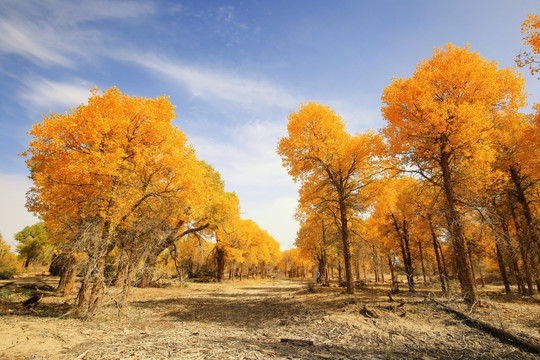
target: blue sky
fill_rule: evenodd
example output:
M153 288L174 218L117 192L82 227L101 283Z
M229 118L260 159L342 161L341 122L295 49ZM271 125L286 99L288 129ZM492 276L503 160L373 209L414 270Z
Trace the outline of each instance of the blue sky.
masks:
M24 195L30 185L24 159L17 155L28 147L30 126L51 111L60 113L85 102L94 86L105 89L114 85L129 95L152 97L166 94L177 108L174 124L188 134L200 158L212 164L223 176L228 190L238 193L244 217L253 219L279 241L283 250L293 246L297 225L293 219L297 188L285 171L275 150L279 137L286 135L287 114L306 100L326 103L343 116L351 133L384 126L380 113L382 91L393 77L409 76L421 59L430 57L434 47L451 42L459 46L470 43L471 49L504 67L513 66L515 57L523 47L520 26L527 14L540 12L539 0L369 1L263 1L103 1L0 0L0 187L0 232L10 244L14 233L38 220L24 209ZM530 104L540 99L540 81L526 75Z

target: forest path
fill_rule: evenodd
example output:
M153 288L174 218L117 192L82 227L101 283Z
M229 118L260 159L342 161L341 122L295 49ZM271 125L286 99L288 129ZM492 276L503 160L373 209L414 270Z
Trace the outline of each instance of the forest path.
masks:
M406 358L431 359L461 359L476 358L535 359L535 356L505 344L477 330L470 328L433 306L405 293L393 296L396 301L390 301L384 288L373 287L359 291L353 296L343 294L342 289L316 287L314 293L308 291L307 282L284 280L250 280L241 282L215 283L190 283L185 286L141 289L133 289L130 306L122 317L112 301L108 301L104 310L93 322L82 322L53 311L67 299L52 297L43 299L34 312L25 311L16 303L3 303L0 319L0 359L370 359ZM526 327L533 336L537 336L540 324L533 323L540 315L537 305L497 303L498 309L522 319L517 328ZM280 342L283 338L312 341L313 345L304 346L300 343ZM374 316L367 316L362 310L367 306Z

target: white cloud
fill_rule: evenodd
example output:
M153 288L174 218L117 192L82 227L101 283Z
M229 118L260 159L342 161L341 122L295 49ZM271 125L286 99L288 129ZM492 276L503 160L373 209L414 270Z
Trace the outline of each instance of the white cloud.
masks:
M0 174L0 197L2 204L0 207L0 231L5 241L14 247L16 243L14 239L14 235L26 226L34 224L40 220L25 209L26 198L25 195L33 183L25 175L13 174Z
M284 135L284 125L265 122L252 122L243 125L221 134L220 139L198 136L190 137L199 157L218 167L220 172L227 180L227 184L236 188L247 186L267 187L279 184L288 183L290 179L281 164L281 160L276 151L277 144L279 137Z
M223 100L249 107L267 107L292 108L299 102L285 90L266 81L252 79L224 71L186 65L178 61L168 60L153 54L143 55L139 53L135 54L117 54L119 60L127 60L159 74L169 79L180 83L185 86L194 97Z
M246 124L221 135L219 140L208 137L191 137L199 158L208 162L221 174L226 184L227 191L232 191L236 192L240 200L243 217L251 218L270 233L286 249L292 247L295 239L298 225L293 218L297 203L297 187L281 164L281 159L276 152L278 138L285 134L285 124L278 124L258 121Z
M93 86L89 85L89 83L85 81L76 80L68 82L59 82L41 78L33 78L24 80L24 89L19 92L19 98L23 101L31 104L36 107L42 107L51 109L58 106L67 108L71 107L75 107L81 104L86 104L88 99L91 95L90 90Z
M125 19L154 13L154 9L152 5L135 2L106 1L76 2L36 1L8 1L0 2L0 31L2 35L0 39L0 54L11 54L18 55L38 65L45 66L55 65L73 67L75 63L72 58L90 57L96 53L101 52L101 46L107 39L104 32L85 29L84 24L90 21L113 19Z
M27 26L22 23L18 24L0 19L0 32L2 35L0 38L0 53L9 53L19 55L28 59L33 62L47 65L56 64L66 66L72 65L71 60L45 41L41 41L43 35L49 33L50 27L41 28L37 33L41 35L36 35L36 29L32 26Z

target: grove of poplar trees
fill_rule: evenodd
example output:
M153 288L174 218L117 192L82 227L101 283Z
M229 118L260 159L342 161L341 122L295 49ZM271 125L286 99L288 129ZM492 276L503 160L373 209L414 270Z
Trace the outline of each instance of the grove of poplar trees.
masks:
M210 272L219 281L245 276L268 276L278 265L288 277L307 277L318 271L322 283L327 286L336 268L347 293L351 294L369 270L380 283L390 274L391 291L399 291L399 275L404 273L409 291L416 291L419 282L436 284L447 294L456 282L467 304L478 301L478 281L483 285L486 270L497 270L508 294L514 286L520 294L531 295L540 288L540 103L532 106L533 114L524 114L526 95L524 78L515 68L503 68L466 47L449 44L434 49L431 58L420 61L410 77L392 79L382 93L382 116L386 125L378 132L348 133L343 118L328 106L317 102L304 102L288 116L287 135L280 139L276 150L289 174L300 186L296 218L300 224L295 248L280 253L278 242L251 220L240 217L240 201L234 192L226 191L221 175L210 165L198 158L187 136L171 122L176 118L174 107L165 95L154 99L128 96L114 87L100 93L94 89L87 103L62 114L52 113L32 127L30 146L24 154L34 185L28 194L27 207L44 222L18 233L26 265L52 257L60 278L58 289L65 296L73 291L76 274L83 275L75 304L82 318L91 319L102 304L107 284L119 288L117 304L122 308L127 304L131 286L150 287L159 264L172 262L180 278ZM519 54L516 63L534 75L540 71L540 16L530 15L521 26L525 45L531 48Z
M526 115L519 111L526 105L524 79L516 69L502 68L469 49L448 44L435 50L431 58L420 62L411 77L393 79L382 94L382 115L387 125L377 134L370 131L352 136L346 132L344 120L327 106L316 103L305 103L289 115L288 136L281 139L277 149L289 174L301 184L297 214L301 226L297 236L298 256L315 264L324 284L328 282L328 269L330 262L340 270L343 262L347 292L354 292L353 269L360 280L360 264L369 263L377 281L384 281L384 273L389 270L393 291L399 291L398 270L404 273L410 290L415 292L415 276L421 276L425 284L436 273L443 293L450 289L450 278L456 279L466 303L477 302L477 279L484 283L484 268L497 268L509 293L511 280L523 295L540 291L540 251L538 214L539 178L539 132L540 105L535 105L536 114ZM540 19L530 15L523 27L526 43L533 47L533 53L523 53L517 63L530 68L532 73L538 72L536 57L540 49Z
M125 307L130 289L141 263L145 264L139 285L146 286L150 283L158 257L168 249L174 250L176 244L186 236L199 233L207 237L215 236L217 242L212 255L217 263L218 279L221 280L226 261L253 267L277 264L280 256L278 243L254 223L247 224L240 217L239 202L235 194L225 192L220 175L210 166L198 159L185 134L171 123L175 116L174 107L165 96L153 99L127 96L114 87L100 94L94 89L87 105L82 105L66 114L51 114L32 127L30 147L25 153L34 185L28 195L27 207L43 220L54 245L65 259L59 289L66 294L71 292L76 271L83 271L83 279L77 298L77 305L82 317L91 318L101 304L105 290L106 268L116 268L115 285L122 288L119 305Z

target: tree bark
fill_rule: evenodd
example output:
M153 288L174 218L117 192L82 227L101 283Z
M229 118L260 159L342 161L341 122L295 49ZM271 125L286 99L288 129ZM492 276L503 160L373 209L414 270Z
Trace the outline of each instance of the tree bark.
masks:
M507 221L504 216L500 216L503 233L504 248L505 248L508 255L509 263L510 268L514 277L520 294L524 294L526 290L517 261L517 251L514 247L512 243Z
M439 276L441 284L442 292L446 293L447 289L446 284L446 280L444 274L441 258L439 252L439 246L437 236L435 233L434 227L432 223L431 219L428 219L429 222L431 235L433 243L434 251L438 268Z
M449 154L443 150L440 163L442 172L444 193L445 193L449 222L449 229L456 258L455 262L457 267L458 277L465 302L472 304L477 301L477 295L472 268L472 264L468 255L469 251L463 228L461 216L457 209L453 181L451 175Z
M128 259L125 251L122 251L120 257L118 261L118 266L114 282L113 281L113 286L118 287L119 287L123 286L125 275L126 277L126 271Z
M534 224L532 213L529 203L527 200L524 187L522 178L515 167L510 167L510 172L511 178L516 190L516 198L521 205L522 211L526 221L526 232L532 244L536 247L540 246L540 244Z
M64 261L63 262L61 269L60 279L56 291L57 292L62 294L62 297L68 296L73 291L75 280L77 273L77 263L75 257L71 254L60 254L63 255L61 260L59 256L57 261Z
M410 250L410 244L408 230L408 223L404 219L401 225L397 220L394 214L392 214L393 222L396 232L400 241L400 247L401 251L407 279L409 290L413 292L415 291L414 280L413 275L412 260Z
M504 260L500 243L496 239L496 253L498 265L504 285L506 294L510 294L511 293L511 289L506 270L506 268Z
M396 293L394 292L399 292L399 285L396 278L395 273L394 260L391 254L388 254L388 264L390 269L391 277L391 292Z
M345 272L346 290L347 294L354 294L354 282L351 267L351 257L349 239L349 231L347 213L347 208L345 202L342 195L340 195L339 205L340 210L341 233L343 248L343 253Z
M59 284L56 291L61 293L62 298L63 297L68 296L73 291L76 275L76 266L74 265L65 270L62 275L60 279Z
M420 241L418 241L419 251L421 265L423 277L424 285L426 285L427 284L426 273L424 262L423 253L422 242Z
M523 235L520 223L516 213L515 208L511 197L509 194L509 202L510 210L512 217L514 221L514 225L516 232L518 240L520 253L522 260L523 267L523 271L525 278L525 282L527 286L526 293L528 295L532 295L534 291L532 277L532 273L529 262L529 256L528 252L529 248L527 239Z
M217 247L216 248L215 252L216 268L216 277L218 282L222 282L225 266L225 250L221 248Z

